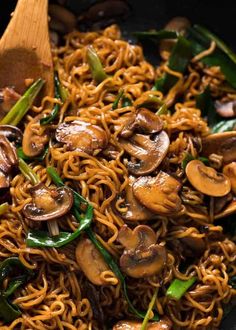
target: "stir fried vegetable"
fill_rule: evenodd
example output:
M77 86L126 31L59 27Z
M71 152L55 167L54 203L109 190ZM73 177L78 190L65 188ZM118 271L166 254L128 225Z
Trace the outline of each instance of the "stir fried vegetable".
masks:
M157 298L158 288L156 288L154 292L153 296L151 300L146 314L144 319L140 330L145 330L147 326L148 322L150 318L150 314L154 306L155 302Z
M92 46L88 46L87 51L87 59L90 69L93 79L98 83L100 83L108 77L104 70L100 60L95 50Z
M122 88L118 95L112 106L113 111L114 110L118 108L119 101L121 100L124 94L124 90Z
M8 210L9 208L9 204L6 202L2 204L0 204L0 215L1 215L5 214Z
M39 79L33 83L27 90L24 94L16 103L13 107L1 121L1 124L7 124L15 126L17 126L20 122L27 112L31 107L36 97L45 83L42 79Z
M174 279L172 283L170 285L166 293L167 296L172 299L178 300L182 299L181 298L187 291L196 281L196 277L193 277L187 280Z
M178 33L177 33L174 31L165 30L163 29L164 30L154 31L134 32L134 34L138 39L142 40L146 40L146 39L154 41L158 41L164 39L174 39L178 38Z

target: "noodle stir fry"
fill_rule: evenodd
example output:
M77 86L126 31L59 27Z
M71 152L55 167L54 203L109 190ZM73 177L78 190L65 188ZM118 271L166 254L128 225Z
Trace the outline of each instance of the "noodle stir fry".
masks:
M18 107L22 97L9 87L3 90L0 133L1 214L0 231L1 283L0 310L0 329L51 329L92 330L111 329L115 330L138 329L218 329L224 314L236 296L236 256L235 233L223 226L236 221L231 216L236 210L236 159L234 122L236 93L220 66L204 62L217 50L217 42L213 40L197 53L189 52L189 41L180 34L171 40L162 39L160 44L161 64L156 68L145 60L142 47L123 40L119 28L113 25L100 32L73 32L66 36L64 45L52 48L55 68L55 97L46 96L39 106L31 106L26 115L13 123L11 114ZM40 80L29 87L35 98L44 83ZM178 49L184 50L180 69L172 56L178 56ZM213 108L214 115L221 119L216 124L211 122L208 110ZM225 125L231 126L225 133Z

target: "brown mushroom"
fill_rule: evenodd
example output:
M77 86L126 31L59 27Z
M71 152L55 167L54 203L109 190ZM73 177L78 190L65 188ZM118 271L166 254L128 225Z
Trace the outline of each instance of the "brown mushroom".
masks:
M128 140L121 138L119 142L120 144L129 155L138 161L128 161L127 167L130 173L136 176L149 174L155 170L159 166L166 155L168 150L169 144L170 143L168 135L165 131L161 131L161 132L152 138L148 135L135 134Z
M68 33L74 30L76 26L76 16L70 11L64 7L61 6L56 4L50 4L49 7L49 12L50 18L49 25L51 29L56 31L60 33Z
M158 214L166 216L176 214L182 209L181 199L178 195L181 185L177 180L168 174L162 171L160 171L156 177L149 177L151 176L143 177L139 177L133 184L133 189L134 195L140 202L144 206L154 212Z
M224 102L216 101L215 104L216 112L222 117L227 118L231 118L236 116L236 101Z
M205 165L201 161L197 160L192 160L187 164L186 169L186 174L189 181L195 189L206 195L214 197L219 197L227 195L231 189L231 185L230 181L227 176L223 174L218 172L214 169Z
M14 89L10 87L6 87L2 89L0 89L0 114L1 112L0 118L3 118L13 106L19 99L20 98L20 94L16 93Z
M165 265L167 258L166 249L162 246L156 244L156 236L154 231L149 227L144 225L140 225L136 227L133 231L126 226L128 225L121 226L118 236L118 240L125 248L124 252L120 259L120 265L122 269L125 273L131 277L136 278L140 278L154 275L160 273Z
M171 330L172 328L172 322L169 318L165 317L160 320L161 321L155 322L149 322L146 328L146 330ZM142 326L142 322L136 321L128 321L123 320L125 321L119 321L114 327L113 325L113 330L140 330Z
M191 25L190 21L185 17L174 17L168 22L164 28L166 30L177 32L178 34L185 35L187 28L189 28ZM176 42L176 39L164 39L160 41L159 48L160 53L161 57L165 60L167 59L166 53L170 53L173 47Z
M100 276L102 272L109 270L109 268L105 261L104 261L103 257L94 245L89 239L81 239L76 248L76 260L81 269L85 275L89 280L91 282L96 285L103 285L107 284L105 282Z
M50 189L43 184L44 183L39 183L29 189L33 199L33 203L27 204L24 207L23 212L26 217L31 220L38 221L44 221L53 220L60 217L64 215L71 209L73 202L73 195L70 189L66 187L59 188L55 189Z
M154 218L155 218L155 214L154 214L149 210L142 205L135 197L133 193L133 189L132 186L135 179L134 177L129 177L129 183L126 188L125 202L125 206L128 208L127 212L121 214L122 218L129 221L141 221L150 220Z
M45 131L43 130L41 134L40 131L40 120L43 116L44 115L40 114L35 117L28 123L26 127L23 135L22 148L26 156L30 157L34 157L41 154L43 151L49 139L49 138ZM36 130L36 126L38 126L37 128Z
M235 213L236 211L236 200L232 200L222 211L214 215L214 218L215 220L220 219Z
M106 132L100 127L80 120L76 120L71 122L62 124L57 128L55 136L57 141L66 144L68 150L79 150L91 154L96 150L100 150L106 147L108 142L108 138Z
M17 156L15 147L13 146L5 136L0 134L0 169L3 173L8 174L9 174L12 168L18 164L18 158Z
M17 144L21 144L23 136L23 135L20 129L14 126L10 125L0 125L0 135L4 135L9 141L13 141L17 143Z
M10 185L10 180L9 176L1 171L0 172L0 189L8 188Z
M163 122L159 116L149 110L145 108L140 108L136 114L131 113L131 115L127 117L125 125L122 130L120 134L123 138L128 138L132 136L134 132L138 132L144 134L152 134L157 133L161 131L163 127Z
M223 174L226 175L229 179L231 183L231 189L233 192L235 196L236 194L236 162L233 162L229 164L224 166L223 170Z
M229 131L231 132L227 132L212 134L202 139L202 155L207 157L212 154L217 154L221 156L223 156L223 163L226 164L231 162L236 161L236 131Z

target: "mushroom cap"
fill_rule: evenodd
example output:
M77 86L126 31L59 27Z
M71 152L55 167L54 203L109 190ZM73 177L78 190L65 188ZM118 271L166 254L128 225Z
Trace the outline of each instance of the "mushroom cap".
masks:
M215 103L216 111L219 115L225 118L231 118L236 116L236 101L225 102L221 102L217 100Z
M21 144L23 136L23 135L20 129L15 126L9 125L0 125L0 135L4 135L9 141L13 141L17 143L17 144Z
M187 164L186 169L186 174L189 181L195 189L206 195L214 197L219 197L224 196L230 192L231 188L231 184L229 178L223 174L218 172L213 168L204 165L201 161L197 160L192 160Z
M122 320L123 321L119 321L116 325L113 326L113 330L140 330L142 326L142 322L138 321ZM149 322L147 326L146 330L171 330L172 328L172 321L166 317L165 317L160 320L161 321L155 322Z
M45 132L41 135L37 134L35 130L35 125L39 124L40 120L43 116L43 114L39 114L30 121L27 125L23 134L22 148L25 155L29 157L34 157L40 155L43 151L49 139L48 135Z
M105 261L100 253L94 245L89 239L81 239L76 248L76 260L81 269L85 275L89 280L91 282L96 285L102 285L106 284L100 277L101 273L105 271L109 270L109 268Z
M154 214L140 203L135 197L133 193L133 189L132 186L135 179L135 178L130 176L129 179L129 183L126 187L126 189L125 206L129 208L128 209L126 213L121 213L122 218L129 221L142 221L154 219L156 215Z
M123 138L128 138L133 135L134 132L138 132L144 134L152 134L160 132L163 128L163 122L159 116L149 110L145 108L140 108L135 115L134 113L133 113L128 116L127 117L125 124L120 134Z
M8 174L9 174L13 167L17 165L18 163L18 158L17 156L15 147L13 146L5 136L0 134L0 169L3 173Z
M144 177L139 177L133 184L133 191L134 195L140 202L144 206L154 212L161 215L172 215L178 213L182 208L181 200L179 196L178 197L178 192L181 188L181 184L174 178L168 174L162 171L160 171L156 177L152 177L148 176Z
M137 160L137 162L128 161L127 167L130 173L136 176L144 175L148 174L152 172L159 166L166 155L168 150L169 144L170 143L168 135L165 131L161 131L160 133L153 137L153 139L148 135L136 134L128 140L121 138L119 142L120 144L129 155Z
M125 273L131 277L136 278L140 278L153 275L159 273L163 268L166 262L167 258L166 249L162 246L155 244L156 240L156 236L154 231L149 227L144 225L140 225L136 227L133 231L125 225L121 227L118 236L118 240L121 244L125 246L125 250L120 258L120 265L122 269Z
M233 163L230 163L224 166L223 170L223 174L226 175L229 179L231 183L231 189L236 196L236 162L231 162Z
M50 189L43 184L44 183L40 183L28 189L32 195L33 199L33 203L27 204L24 206L23 211L24 214L28 219L36 221L44 221L53 220L62 216L66 214L71 208L73 204L73 195L70 189L66 187L63 187L55 189Z
M55 136L57 141L66 144L68 150L79 150L87 153L91 155L95 149L101 149L105 148L108 142L108 138L106 132L100 127L80 120L76 120L71 122L62 124L58 126Z
M231 162L236 161L236 131L230 131L232 132L227 132L212 134L202 139L202 154L207 157L212 154L217 154L223 156L223 162L226 164Z

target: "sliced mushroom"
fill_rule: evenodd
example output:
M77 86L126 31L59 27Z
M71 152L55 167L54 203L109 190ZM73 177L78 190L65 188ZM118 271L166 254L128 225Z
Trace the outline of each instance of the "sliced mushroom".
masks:
M230 131L232 132L227 132L212 134L203 139L202 140L202 154L207 157L212 154L217 154L223 156L223 162L226 164L231 162L236 161L236 131Z
M132 136L134 132L137 132L145 134L152 134L157 133L161 131L163 127L163 122L158 115L145 108L140 108L136 114L131 113L131 115L127 117L126 123L121 132L120 135L125 138L128 138Z
M224 166L223 170L223 174L226 175L229 179L231 183L231 189L233 192L235 196L236 194L236 162L233 162L229 164Z
M49 13L51 20L49 21L49 25L51 29L56 31L60 33L68 33L74 30L76 26L76 20L77 22L75 15L70 11L64 7L56 4L50 4L49 7Z
M9 176L1 171L0 172L0 189L8 188L10 185L10 180Z
M13 141L17 143L17 144L21 144L23 136L23 135L20 129L14 126L10 125L0 125L0 135L4 135L9 141Z
M236 101L225 102L223 103L219 101L216 101L215 103L216 111L219 115L225 118L231 118L236 116Z
M103 129L98 126L79 120L76 120L69 123L63 123L57 128L55 138L56 136L57 141L66 144L68 150L79 150L91 154L96 150L99 150L105 148L108 142L108 138L106 133Z
M165 317L160 320L161 321L155 322L151 322L147 324L146 330L171 330L172 328L172 323L170 319L166 317ZM128 321L123 320L125 321L119 321L114 327L113 325L113 330L140 330L142 326L142 322L134 321Z
M185 34L187 30L191 25L190 21L185 17L174 17L168 22L164 28L166 30L177 32L178 34L185 35ZM167 58L165 54L166 52L170 53L176 41L175 39L164 39L160 41L159 48L160 54L163 59L166 60Z
M231 184L229 178L223 174L218 172L214 169L210 167L204 165L201 161L197 160L192 160L187 164L186 169L186 174L189 181L195 189L206 195L214 197L219 197L227 195L231 189Z
M19 99L22 96L16 92L15 91L13 88L9 87L4 87L6 88L0 89L0 114L1 112L0 118L3 118L4 116L13 106Z
M169 138L166 132L162 131L151 139L149 135L136 134L128 140L121 138L119 142L120 144L129 155L137 160L136 162L130 161L128 162L127 167L130 173L136 176L149 174L155 170L159 166L166 155L168 150L169 144L170 143Z
M122 269L125 273L131 277L136 278L140 278L154 275L160 273L166 263L167 258L166 249L162 246L156 244L156 236L153 230L149 227L144 225L140 225L136 227L133 231L126 226L128 225L121 226L118 236L118 240L125 248L124 252L120 259L120 265Z
M84 274L88 278L90 282L96 285L106 285L105 281L102 280L100 276L102 272L109 270L109 268L105 261L100 253L94 245L89 239L82 239L78 244L76 250L76 260Z
M29 189L33 199L33 203L26 204L23 210L24 215L29 219L36 221L44 221L53 220L60 217L64 215L71 209L73 202L73 195L70 189L65 187L54 189L50 189L43 184L44 183L39 183Z
M13 146L5 136L0 134L0 169L3 173L8 174L9 174L12 168L18 164L18 158L17 156L15 147Z
M133 189L132 186L135 179L134 177L130 177L129 179L129 183L127 186L126 191L126 195L125 200L126 198L125 206L129 208L128 209L126 213L122 213L121 215L125 220L132 221L141 221L150 220L154 218L155 218L155 214L154 214L149 210L142 205L135 197L133 193Z
M35 127L39 125L40 119L41 119L43 115L39 114L32 120L28 123L26 127L23 135L22 148L26 156L30 157L34 157L41 154L49 140L49 138L45 131L44 130L42 134L37 133L40 131L39 127L36 129Z
M182 185L176 179L161 170L156 177L150 177L150 176L138 178L133 184L133 191L134 195L140 202L144 206L154 212L158 214L166 216L176 214L182 209L181 198L177 195Z

